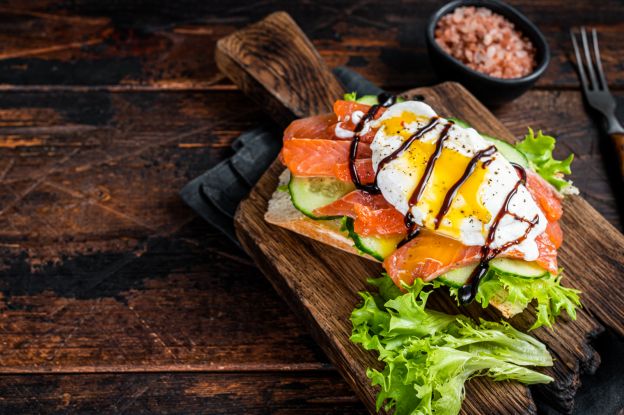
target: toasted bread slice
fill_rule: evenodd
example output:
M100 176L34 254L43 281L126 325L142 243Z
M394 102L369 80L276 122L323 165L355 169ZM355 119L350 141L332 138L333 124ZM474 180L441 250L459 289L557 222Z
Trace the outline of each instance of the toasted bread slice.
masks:
M340 249L350 253L358 255L373 261L380 262L373 257L361 252L356 249L352 240L346 231L342 231L340 220L330 220L316 221L306 216L293 206L289 192L276 189L269 201L268 208L264 217L267 222L288 229L297 233ZM286 168L279 178L279 186L287 185L290 179L290 173Z
M327 220L317 221L306 216L293 206L289 192L277 188L273 194L264 217L267 222L284 228L350 253L363 257L372 261L380 262L368 254L363 253L357 249L346 231L342 231L340 220ZM490 304L500 311L504 317L509 318L523 311L511 303L503 302L495 297L490 299ZM290 173L286 168L279 178L279 186L287 185L290 179Z

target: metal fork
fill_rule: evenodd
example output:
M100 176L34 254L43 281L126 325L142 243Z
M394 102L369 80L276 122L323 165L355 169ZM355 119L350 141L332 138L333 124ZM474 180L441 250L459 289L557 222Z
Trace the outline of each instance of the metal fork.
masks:
M603 71L596 31L595 29L591 29L591 41L593 48L594 59L592 59L588 37L585 27L580 27L580 34L585 60L583 61L574 31L570 30L571 37L574 49L577 67L583 90L585 96L589 105L605 117L607 124L607 132L611 138L616 148L619 158L621 175L624 180L624 129L618 121L615 115L616 103L614 97L610 92ZM586 68L589 77L586 74Z

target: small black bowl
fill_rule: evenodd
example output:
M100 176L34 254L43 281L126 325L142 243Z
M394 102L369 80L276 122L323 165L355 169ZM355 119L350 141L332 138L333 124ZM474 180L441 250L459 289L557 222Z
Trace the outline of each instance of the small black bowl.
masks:
M522 94L533 85L546 69L550 60L550 50L543 35L535 25L516 9L504 3L494 0L457 0L446 4L431 16L426 29L426 40L431 62L439 77L443 79L456 81L462 84L483 102L492 106L499 105L512 100ZM477 71L470 68L441 49L435 40L434 32L440 18L460 6L468 6L485 7L503 16L513 23L518 30L531 41L536 50L536 67L532 73L524 77L509 79L496 78Z

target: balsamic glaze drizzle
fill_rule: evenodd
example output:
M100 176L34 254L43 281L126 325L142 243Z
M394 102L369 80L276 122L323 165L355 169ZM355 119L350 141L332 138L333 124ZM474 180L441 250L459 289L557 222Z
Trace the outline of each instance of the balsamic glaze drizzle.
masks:
M408 227L408 232L406 237L397 244L397 249L401 247L419 235L420 231L420 227L411 225L409 226Z
M357 169L356 161L361 132L367 122L375 118L380 108L392 106L396 101L396 96L385 93L380 93L377 98L379 103L370 107L366 114L360 119L354 130L354 136L350 146L349 161L349 166L351 178L357 189L366 191L372 194L378 194L380 191L375 181L372 185L366 185L361 182Z
M466 305L474 300L480 282L489 269L489 262L500 253L512 246L522 243L528 236L530 232L539 222L539 215L535 216L533 220L529 221L509 212L509 203L518 190L519 186L526 184L526 172L523 167L515 163L511 163L518 172L520 177L513 188L507 195L488 232L485 245L482 246L480 252L481 256L478 264L471 274L467 282L458 291L459 302ZM366 185L361 182L356 166L357 154L361 132L367 122L375 118L380 108L392 106L396 101L396 97L385 93L378 96L379 104L373 105L359 121L354 130L354 136L350 146L349 165L352 181L358 189L374 194L381 193L377 183L377 176L384 166L404 153L414 142L436 127L439 122L439 117L432 117L428 124L418 130L389 155L380 161L373 184ZM442 131L437 141L435 150L428 161L424 173L409 199L407 212L404 218L406 227L408 228L407 237L397 245L398 249L419 234L420 230L411 212L411 208L417 204L431 175L437 160L441 154L444 143L454 122L449 121ZM496 150L495 146L491 146L476 153L469 163L460 179L447 191L441 207L435 219L435 228L438 229L443 218L447 213L458 190L474 171L480 159L493 155ZM495 249L491 248L499 223L506 214L510 214L528 224L524 235ZM484 161L482 168L486 168L491 163L492 159Z
M407 242L415 236L413 231L418 227L411 211L412 207L417 204L421 197L425 187L431 176L434 167L437 160L441 154L444 142L448 138L448 134L450 129L454 123L450 120L442 131L436 142L436 147L433 153L430 157L425 168L425 170L416 187L412 193L408 201L408 209L405 215L405 223L408 228ZM430 122L428 126L427 126L419 132L419 137L436 125L439 120L436 116L435 122ZM408 140L410 145L413 141ZM431 127L427 129L430 125Z
M435 219L435 229L438 229L442 220L448 211L459 189L474 171L478 163L482 158L490 156L494 154L497 148L493 145L476 153L474 157L469 162L463 174L453 186L451 186L446 194L441 207ZM484 162L484 164L491 161L491 159Z
M410 198L408 204L408 212L411 208L411 207L417 204L421 197L425 187L430 178L436 163L440 156L442 151L444 142L448 137L449 132L454 123L453 121L449 121L444 128L437 140L435 149L428 161L424 172Z
M379 164L377 170L377 174L390 162L394 160L400 156L411 146L413 142L420 139L425 134L431 130L437 125L439 121L439 117L432 117L428 124L418 130L405 141L394 151L389 155L382 159Z
M389 155L382 159L379 164L377 169L377 173L375 177L375 185L377 188L377 177L380 171L390 162L394 160L404 153L412 144L415 141L421 138L425 134L435 128L439 121L439 117L433 117L428 124L418 130L406 140L394 151ZM404 218L405 224L408 230L406 238L398 244L399 247L403 245L418 235L419 229L410 211L411 205L410 205Z
M520 165L514 162L510 162L511 165L515 168L519 175L521 179L522 185L526 185L527 178L527 174L525 169Z
M539 215L537 215L530 221L524 235L513 241L508 242L500 247L492 250L491 245L494 240L497 227L502 219L507 214L512 214L509 211L509 203L513 196L517 193L519 186L526 184L526 170L517 164L512 163L513 167L518 171L520 178L516 183L513 189L509 192L504 201L503 205L497 214L488 232L485 245L481 247L481 258L479 263L470 276L467 282L458 291L458 298L461 304L468 304L473 301L476 296L479 284L482 279L488 271L489 262L499 254L510 247L521 243L527 238L530 232L539 222Z

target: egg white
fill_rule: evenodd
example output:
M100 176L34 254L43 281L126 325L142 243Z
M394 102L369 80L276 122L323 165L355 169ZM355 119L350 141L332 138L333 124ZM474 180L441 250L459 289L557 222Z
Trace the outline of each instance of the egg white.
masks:
M462 220L459 231L454 235L445 235L456 238L460 234L459 240L465 245L474 246L484 246L487 233L504 203L506 198L518 181L518 175L514 167L500 153L495 152L486 170L485 179L479 188L479 199L491 215L490 221L484 225L477 217L468 216ZM521 252L527 261L534 261L539 255L535 238L545 231L547 223L545 216L525 186L520 185L508 205L508 212L501 220L495 232L491 248L498 248L523 236L529 226L526 221L533 221L537 215L538 223L531 229L525 241L510 248ZM385 131L384 121L410 111L424 121L404 123L403 128L411 135L428 123L431 118L437 115L429 105L419 101L408 101L390 106L378 120L371 122L371 127L379 127L371 146L373 166L377 173L380 161L395 151L406 139L394 131ZM408 201L420 179L411 166L407 153L386 164L377 176L377 184L385 199L404 215L408 212ZM473 129L452 125L444 144L444 149L451 149L471 158L479 151L492 146ZM440 117L440 122L420 139L425 142L435 142L448 121ZM427 212L417 206L412 206L411 213L416 223L423 227L427 215L436 215L438 212ZM442 235L446 232L438 230Z

